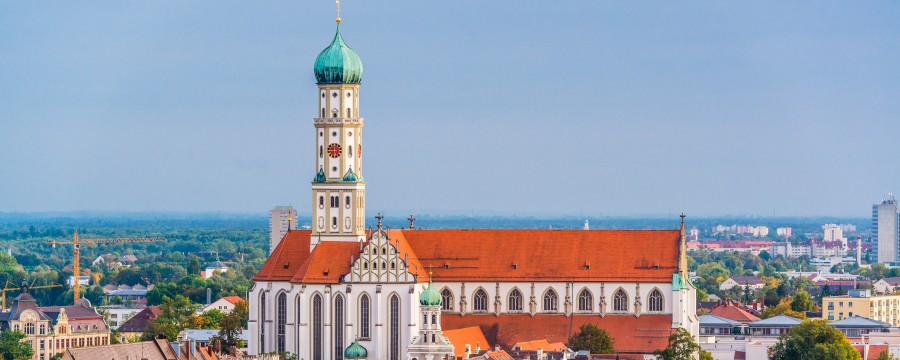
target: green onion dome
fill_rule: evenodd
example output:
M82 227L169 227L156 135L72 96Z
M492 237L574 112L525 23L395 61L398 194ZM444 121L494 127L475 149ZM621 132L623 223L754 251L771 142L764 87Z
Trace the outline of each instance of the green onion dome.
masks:
M358 343L358 339L349 346L344 350L344 359L367 359L367 350L362 346Z
M314 178L313 182L317 183L321 183L326 182L327 179L323 169L322 170L321 166L315 177Z
M425 291L422 292L419 298L421 305L426 306L441 306L442 302L441 296L438 292L433 286L429 280L429 284Z
M321 52L320 52L315 61L314 70L315 76L318 84L359 84L362 78L363 68L361 61L357 53L344 43L340 31L339 23L337 31L331 44Z
M359 180L358 176L352 171L352 168L348 168L348 170L344 176L343 177L342 181L345 182L358 182Z

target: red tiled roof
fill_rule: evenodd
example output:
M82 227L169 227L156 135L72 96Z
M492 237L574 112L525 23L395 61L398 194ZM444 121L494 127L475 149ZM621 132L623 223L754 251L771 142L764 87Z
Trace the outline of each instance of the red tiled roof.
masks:
M426 269L431 269L435 281L467 281L480 280L503 281L623 281L669 282L677 268L679 231L673 230L391 230L391 243L398 244L401 258L409 255L409 270L418 275L419 282L429 281ZM312 254L307 253L310 231L291 231L283 239L255 277L254 281L283 281L317 283L336 283L350 270L350 260L359 257L359 244L354 242L323 242L317 245Z
M677 267L679 232L654 230L402 230L403 234L423 266L432 269L434 281L471 281L475 280L530 281L646 281L670 282Z
M463 328L451 330L444 330L443 334L450 342L454 347L454 357L466 357L465 345L470 344L471 351L475 351L476 347L481 347L481 349L488 349L491 347L481 330L477 325Z
M238 296L227 296L222 298L230 303L235 304L245 301L245 300Z
M487 351L485 354L486 359L493 360L516 360L506 352L504 350L500 350L498 351Z
M359 256L360 243L352 242L329 241L318 244L310 255L297 271L294 276L290 281L298 283L335 284L340 282L342 275L349 273L351 266L350 259L356 260Z
M863 360L876 360L881 352L885 351L889 351L889 345L869 345L868 356L864 355L865 347L862 345L854 345L853 347L859 352Z
M737 306L727 303L717 307L710 311L709 314L744 323L747 323L760 320L760 318Z
M310 239L311 230L290 230L275 249L260 269L254 279L254 281L287 281L292 279L303 263L309 257Z
M120 332L144 332L147 328L150 322L155 319L162 313L158 306L151 306L142 310L120 325L116 330Z
M582 324L592 323L605 330L615 341L614 346L617 351L622 352L651 353L667 346L672 322L672 315L644 315L637 319L633 316L609 315L602 317L595 315L575 315L568 317L561 315L551 315L539 314L533 317L527 314L502 314L498 317L491 314L472 314L464 316L446 314L441 317L442 328L449 329L478 326L491 344L510 347L519 342L537 339L546 339L550 342L567 342L571 330L574 334Z
M551 343L545 339L535 340L523 342L518 342L513 347L523 351L535 351L541 349L544 351L563 351L567 349L566 345L564 343L560 342Z

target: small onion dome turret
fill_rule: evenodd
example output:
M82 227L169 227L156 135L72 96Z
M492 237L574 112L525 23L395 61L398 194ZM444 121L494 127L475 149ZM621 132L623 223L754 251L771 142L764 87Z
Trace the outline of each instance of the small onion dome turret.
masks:
M367 350L362 346L358 342L356 339L353 343L344 350L344 359L367 359Z
M313 182L318 183L322 183L326 182L327 179L323 169L322 170L321 166L315 177L313 181Z
M352 168L348 168L348 170L344 176L343 177L342 181L345 182L358 182L359 180L358 176L353 172Z
M430 280L428 286L419 297L420 304L424 306L441 306L442 302L442 297L434 287Z
M318 84L358 84L361 82L363 71L362 63L357 53L344 43L340 31L340 26L339 24L334 38L331 44L321 52L320 52L315 61L314 70L315 76Z

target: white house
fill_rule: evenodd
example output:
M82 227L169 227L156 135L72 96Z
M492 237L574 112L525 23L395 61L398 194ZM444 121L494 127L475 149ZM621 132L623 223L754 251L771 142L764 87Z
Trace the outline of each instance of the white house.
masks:
M215 301L203 307L200 312L203 313L214 309L220 311L224 313L230 313L235 307L239 302L246 301L238 296L226 296Z
M720 290L724 291L729 290L735 287L739 287L742 289L749 288L752 290L756 290L761 289L765 286L765 282L757 277L753 276L733 276L728 279L724 281L720 285Z

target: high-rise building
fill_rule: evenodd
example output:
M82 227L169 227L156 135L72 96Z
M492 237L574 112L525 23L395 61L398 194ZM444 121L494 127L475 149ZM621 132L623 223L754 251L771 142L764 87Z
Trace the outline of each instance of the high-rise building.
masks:
M827 242L840 241L845 248L847 244L846 240L843 235L843 231L842 227L836 224L824 224L823 227L824 236L823 237L823 241Z
M792 228L788 227L780 227L776 229L776 235L779 237L790 237L792 234Z
M291 206L275 206L270 212L270 245L269 252L270 254L277 246L289 230L297 230L297 211Z
M898 262L900 246L900 219L896 201L892 193L887 193L881 202L873 205L872 215L873 225L873 238L877 239L878 253L877 261L885 263L890 262Z

